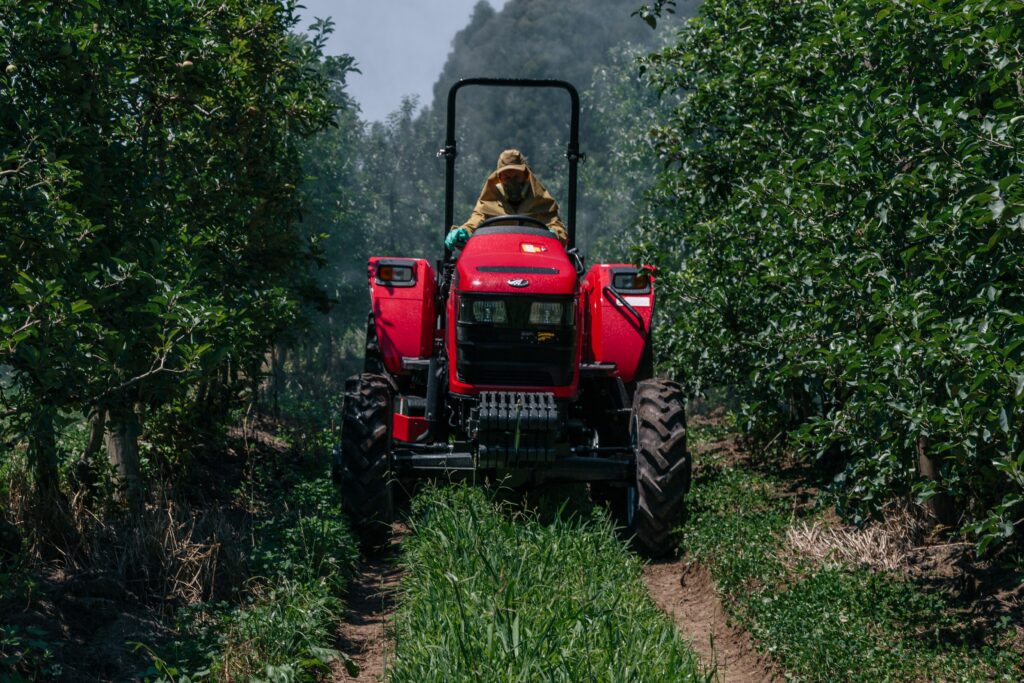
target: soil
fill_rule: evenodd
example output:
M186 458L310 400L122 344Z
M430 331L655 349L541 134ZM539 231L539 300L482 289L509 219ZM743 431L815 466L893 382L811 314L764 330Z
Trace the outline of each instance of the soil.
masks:
M708 571L701 565L684 560L653 562L645 567L644 576L650 595L659 608L671 616L707 669L715 671L717 680L727 683L748 683L784 680L778 669L771 659L755 651L750 634L740 627L729 622Z
M383 683L389 658L393 653L393 643L390 631L391 620L395 610L398 586L403 572L397 563L400 553L401 539L408 534L408 528L397 522L393 528L391 544L382 554L366 559L352 581L346 600L348 611L338 630L338 649L345 654L358 669L354 676L340 663L334 666L333 681L351 681Z

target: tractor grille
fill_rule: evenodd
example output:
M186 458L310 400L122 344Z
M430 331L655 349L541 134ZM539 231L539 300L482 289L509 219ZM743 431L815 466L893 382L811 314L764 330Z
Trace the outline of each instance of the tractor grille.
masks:
M524 387L545 387L564 386L572 383L575 357L575 344L574 311L571 298L543 299L560 302L565 306L565 314L557 324L533 325L529 323L530 307L539 299L507 296L502 298L505 308L502 321L495 323L481 323L460 318L456 332L456 371L459 381L471 384ZM487 301L496 299L492 295Z

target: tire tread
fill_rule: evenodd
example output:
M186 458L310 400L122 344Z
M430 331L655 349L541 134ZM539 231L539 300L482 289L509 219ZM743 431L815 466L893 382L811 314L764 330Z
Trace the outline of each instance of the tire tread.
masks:
M664 556L674 550L673 532L685 515L685 498L690 486L692 467L686 443L687 430L684 393L678 383L660 378L639 382L635 393L633 410L636 420L637 507L633 522L634 541L640 550L653 557Z
M338 474L343 506L363 544L372 548L380 547L387 543L393 514L393 499L389 453L390 439L391 383L382 374L362 373L346 379L342 416L341 463Z

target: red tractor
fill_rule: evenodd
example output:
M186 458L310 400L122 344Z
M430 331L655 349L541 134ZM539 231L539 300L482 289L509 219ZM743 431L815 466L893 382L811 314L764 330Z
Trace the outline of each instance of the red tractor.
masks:
M453 223L456 94L469 85L560 88L571 97L567 222L568 242L564 247L544 224L528 216L503 216L482 222L456 260L448 249L435 267L422 258L374 257L369 259L370 312L367 331L365 371L346 380L341 447L335 451L334 474L349 515L369 546L385 541L394 506L393 486L418 477L465 477L519 486L549 482L588 482L592 498L608 506L641 551L657 556L672 551L672 529L680 522L691 477L683 393L676 382L653 377L651 327L655 289L654 268L627 264L596 264L587 269L574 246L580 100L574 87L565 81L482 79L459 80L448 93L446 145L438 155L446 158L445 230Z

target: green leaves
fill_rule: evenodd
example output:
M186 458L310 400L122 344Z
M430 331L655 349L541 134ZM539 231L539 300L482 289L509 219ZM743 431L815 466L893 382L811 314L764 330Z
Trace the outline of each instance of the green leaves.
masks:
M835 488L843 507L855 517L867 515L888 497L918 487L913 466L920 445L942 457L940 488L954 497L969 517L986 518L1005 495L1021 495L1018 482L990 464L1024 449L1018 427L1024 415L1018 383L1024 327L1017 315L1024 307L1024 242L1020 227L1024 198L1021 183L1024 97L1007 70L1021 71L1024 7L1008 0L986 3L950 2L921 7L871 0L798 3L708 1L674 43L644 60L652 84L681 100L650 139L668 164L655 191L656 204L638 255L679 274L662 282L663 348L694 390L725 384L735 386L746 403L749 426L768 441L783 433L807 456L840 458L848 470Z
M674 14L676 3L674 0L656 0L652 6L643 5L630 16L637 16L643 20L650 28L655 29L659 18L661 18L662 13L669 14Z
M337 106L330 89L338 87L338 70L321 69L323 35L306 40L292 35L297 19L295 2L229 0L215 6L166 0L140 4L77 3L57 11L41 0L0 0L0 54L10 66L0 78L0 226L0 366L10 367L15 392L5 393L3 410L32 412L41 402L56 409L85 412L114 402L158 407L212 382L229 385L218 395L222 412L238 393L238 377L258 378L265 351L285 332L302 324L302 303L319 296L314 276L317 259L315 232L301 224L302 141L332 124Z

